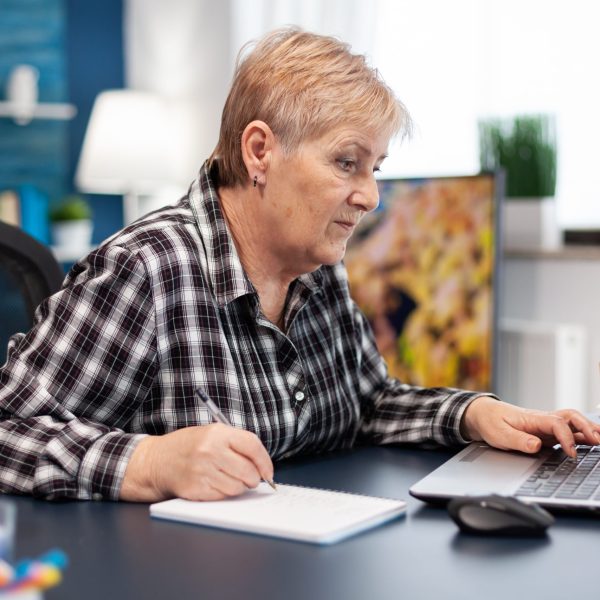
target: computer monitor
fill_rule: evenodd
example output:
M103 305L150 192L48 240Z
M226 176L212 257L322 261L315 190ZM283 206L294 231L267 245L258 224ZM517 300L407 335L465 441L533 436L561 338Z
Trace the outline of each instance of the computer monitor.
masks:
M484 173L479 175L413 179L379 180L380 203L377 210L365 216L348 247L345 260L352 295L371 323L379 349L387 363L390 374L409 384L428 386L447 386L479 391L494 391L497 338L497 323L500 207L503 194L503 179L501 174Z

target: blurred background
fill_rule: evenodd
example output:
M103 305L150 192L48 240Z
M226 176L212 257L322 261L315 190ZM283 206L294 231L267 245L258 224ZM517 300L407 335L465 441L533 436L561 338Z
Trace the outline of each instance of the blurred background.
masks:
M17 224L51 247L65 269L93 246L150 209L178 200L216 143L222 107L241 46L274 27L289 24L340 37L369 58L407 106L416 124L413 139L392 144L382 177L423 177L476 174L481 168L479 131L483 120L542 114L551 120L556 154L553 214L561 242L565 231L581 232L589 245L575 250L535 243L525 250L505 247L497 292L500 329L537 342L520 350L537 356L552 345L553 357L522 373L527 391L511 388L511 394L551 396L542 406L576 403L591 411L599 401L600 318L593 304L599 290L600 170L596 165L596 140L600 138L600 84L596 73L600 42L596 31L600 9L587 0L418 0L84 0L0 0L0 219ZM71 232L61 244L50 226L68 220L87 221L87 240L73 244ZM555 357L570 350L561 335L577 347L567 361ZM542 382L552 379L552 386L540 393ZM556 372L567 369L559 382Z

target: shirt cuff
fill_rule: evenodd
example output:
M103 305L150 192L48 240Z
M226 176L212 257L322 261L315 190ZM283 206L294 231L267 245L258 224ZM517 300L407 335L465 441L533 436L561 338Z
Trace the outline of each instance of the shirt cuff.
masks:
M118 500L122 483L129 460L138 443L148 435L144 434L129 434L121 432L111 432L97 439L88 449L81 463L78 475L78 498L84 500Z
M465 412L468 406L476 399L480 397L488 397L499 400L497 396L491 393L473 392L461 390L455 390L441 405L434 418L432 435L433 439L444 445L450 446L455 445L465 445L473 441L462 437L460 430L460 426Z

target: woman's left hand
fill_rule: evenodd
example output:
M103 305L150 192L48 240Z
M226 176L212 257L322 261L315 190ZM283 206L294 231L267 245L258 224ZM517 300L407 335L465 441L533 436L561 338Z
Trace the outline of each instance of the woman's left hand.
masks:
M461 432L464 437L473 441L484 441L490 445L505 450L517 450L527 453L534 453L540 450L542 446L552 446L559 443L564 451L573 458L577 456L575 444L600 445L600 423L594 423L575 409L565 409L549 412L525 409L487 397L482 396L475 399L466 409L461 425Z

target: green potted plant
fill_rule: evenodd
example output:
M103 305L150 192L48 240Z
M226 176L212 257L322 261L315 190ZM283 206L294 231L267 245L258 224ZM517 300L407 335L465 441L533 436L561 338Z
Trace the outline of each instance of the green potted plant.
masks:
M560 245L560 233L556 220L555 197L557 157L554 120L550 115L521 115L507 119L489 119L479 122L480 155L481 169L491 171L503 168L506 174L506 202L503 208L504 237L505 245L513 247L531 247L554 248Z
M84 252L90 247L93 227L91 209L88 202L81 196L72 194L67 196L51 207L50 214L52 237L55 246L62 249L68 249L75 253Z

